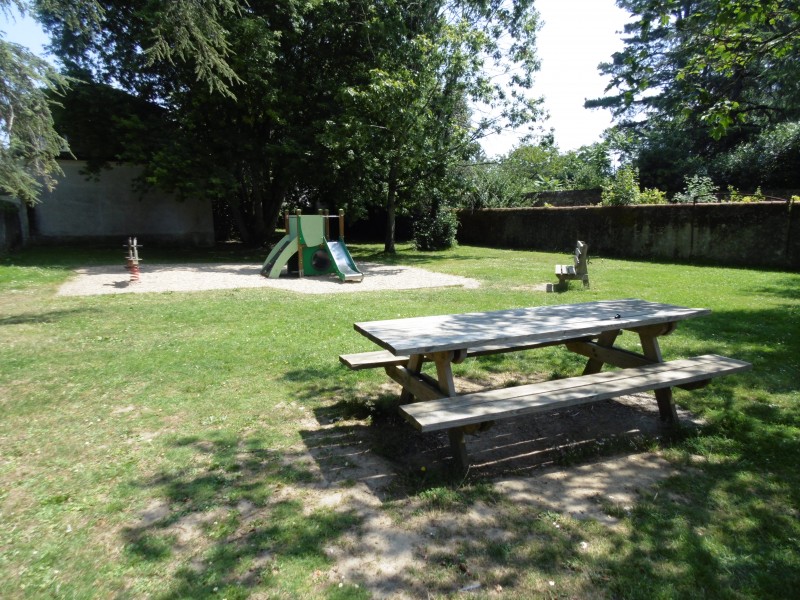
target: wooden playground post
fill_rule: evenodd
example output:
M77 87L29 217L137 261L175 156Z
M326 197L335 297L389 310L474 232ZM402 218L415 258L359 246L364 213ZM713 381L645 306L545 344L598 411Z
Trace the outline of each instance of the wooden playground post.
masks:
M328 241L330 238L330 232L329 215L329 211L330 210L326 209L322 212L324 219L325 233L325 237Z
M339 209L338 213L339 217L339 237L340 241L344 241L344 209Z

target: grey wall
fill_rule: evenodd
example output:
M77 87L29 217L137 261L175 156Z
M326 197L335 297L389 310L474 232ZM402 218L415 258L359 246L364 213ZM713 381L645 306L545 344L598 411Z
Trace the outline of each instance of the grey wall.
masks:
M492 209L475 211L459 210L459 241L467 244L529 249L567 251L573 248L578 238L590 244L590 253L630 258L696 260L743 266L763 266L800 269L800 205L774 202L743 204L652 205L611 207Z
M84 161L59 161L64 173L54 191L42 193L41 201L34 209L31 236L37 242L94 241L110 241L134 235L141 241L204 246L214 244L213 218L210 201L190 200L180 202L164 192L153 190L142 196L132 189L131 183L140 171L138 167L127 165L117 166L101 172L97 180L88 180L80 172L85 166Z

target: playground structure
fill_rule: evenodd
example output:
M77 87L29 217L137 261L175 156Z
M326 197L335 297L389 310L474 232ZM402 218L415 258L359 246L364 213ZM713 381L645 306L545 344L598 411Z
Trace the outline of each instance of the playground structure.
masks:
M299 209L295 215L290 215L288 211L284 215L286 235L273 247L262 267L261 274L266 277L274 279L279 277L284 266L288 266L289 273L296 272L299 277L306 275L322 275L334 273L344 282L361 282L364 276L356 266L344 242L344 210L338 211L339 231L338 241L330 241L330 220L338 217L328 215L327 211L317 215L302 215Z

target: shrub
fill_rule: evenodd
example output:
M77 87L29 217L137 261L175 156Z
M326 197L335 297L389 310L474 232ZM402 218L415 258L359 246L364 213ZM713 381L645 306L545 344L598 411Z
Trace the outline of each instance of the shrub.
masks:
M695 175L694 176L685 178L686 186L684 190L673 197L674 201L680 203L704 203L717 201L717 193L719 188L715 185L709 176Z
M641 193L639 187L639 174L637 169L629 166L626 166L619 169L615 174L613 179L607 180L606 184L602 186L602 205L615 206L635 204L640 203Z
M666 193L656 188L645 188L640 195L640 203L645 204L667 204Z
M416 219L413 225L413 238L416 249L424 251L444 250L455 246L458 222L454 211L447 207L440 207L431 212L426 212Z
M745 203L754 202L761 202L766 199L759 186L752 195L743 196L740 201Z

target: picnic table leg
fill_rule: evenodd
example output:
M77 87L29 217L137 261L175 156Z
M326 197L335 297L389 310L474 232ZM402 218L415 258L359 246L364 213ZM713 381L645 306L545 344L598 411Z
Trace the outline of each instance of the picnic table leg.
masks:
M448 429L448 434L453 457L457 470L461 473L466 473L470 465L469 457L466 450L464 431L462 427Z
M452 372L452 361L449 353L435 353L434 360L436 368L438 385L441 392L451 397L456 395L453 373Z
M674 424L678 424L678 418L674 402L671 388L664 388L655 390L655 394L659 409L660 417L662 421ZM656 362L664 362L656 336L640 332L640 340L643 352L646 357Z
M613 347L615 341L621 332L620 330L610 330L602 333L598 338L597 345L609 348ZM584 375L599 373L605 363L601 359L595 358L589 358L583 372Z
M406 367L411 374L415 375L419 375L421 371L423 362L423 355L412 355L410 358ZM409 390L404 387L401 392L400 399L400 404L407 404L413 402L413 395Z
M457 396L452 369L452 363L463 361L464 353L441 352L443 353L437 353L433 356L436 367L438 384L441 392L449 396ZM451 450L456 467L461 473L465 473L469 467L469 457L467 453L465 441L465 431L463 427L448 429L448 434Z

